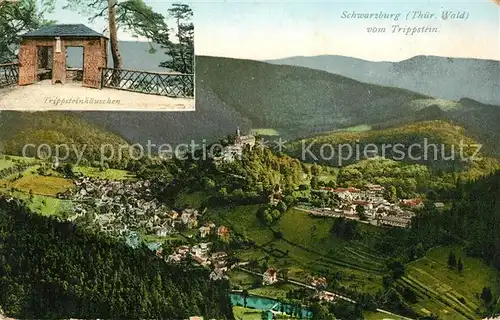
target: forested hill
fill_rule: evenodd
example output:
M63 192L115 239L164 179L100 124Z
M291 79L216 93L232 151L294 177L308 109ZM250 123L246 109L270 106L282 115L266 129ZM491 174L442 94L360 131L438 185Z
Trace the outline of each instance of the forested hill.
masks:
M497 159L488 157L485 148L480 148L478 142L464 128L449 121L437 120L433 121L423 121L376 130L342 131L333 131L289 143L285 152L294 157L298 157L307 162L315 162L339 166L345 166L374 155L400 161L423 164L427 166L452 172L469 172L468 179L490 173L500 167L500 163ZM335 154L320 151L326 147L332 146ZM346 148L345 145L350 145L351 149ZM373 155L367 152L373 150Z
M75 160L79 152L85 151L83 155L88 161L93 161L100 160L100 155L102 146L120 146L127 145L127 141L118 135L103 129L98 125L90 123L69 113L61 112L8 112L2 111L0 114L0 153L15 155L23 155L23 148L30 143L37 147L26 149L28 153L27 156L35 156L38 145L49 145L53 151L57 145L66 145L69 150L69 156ZM66 154L62 151L62 158Z
M134 250L115 240L96 235L89 231L77 228L74 224L34 214L28 211L23 204L15 200L9 201L0 197L0 305L7 316L27 319L102 318L125 319L184 319L194 315L201 315L207 318L226 319L233 319L232 312L227 294L228 282L213 283L209 279L207 270L190 267L170 266L153 254L145 247Z
M455 121L500 155L496 141L500 136L500 108L481 104L469 99L454 101L439 99L401 89L365 83L323 71L293 66L275 65L258 61L204 56L196 56L196 112L152 113L112 112L82 112L77 115L112 132L117 132L128 140L145 144L149 139L156 144L167 143L171 144L188 143L193 139L199 142L203 139L212 142L220 137L233 133L238 125L243 132L253 129L271 129L287 140L300 138L321 132L362 125L373 128L377 126L390 127L395 123L404 124L427 120L444 119Z
M489 104L500 104L500 92L498 88L500 84L500 61L468 58L457 58L419 55L400 62L368 61L352 57L329 55L306 57L292 57L269 61L270 63L307 67L345 76L360 81L380 85L397 87L444 99L457 100L467 97Z
M444 239L451 239L462 242L465 246L469 255L483 258L500 271L500 235L498 231L500 227L500 169L492 174L477 180L459 184L451 210L440 213L434 208L429 208L413 222L412 232L417 238L416 242L420 241L429 246L442 244ZM500 312L500 298L498 298L497 307L497 312Z
M500 228L500 170L494 174L484 178L475 182L471 182L463 187L460 198L454 204L448 222L448 227L452 234L462 237L467 240L469 253L473 255L481 256L493 264L496 269L500 271L500 234L498 231Z

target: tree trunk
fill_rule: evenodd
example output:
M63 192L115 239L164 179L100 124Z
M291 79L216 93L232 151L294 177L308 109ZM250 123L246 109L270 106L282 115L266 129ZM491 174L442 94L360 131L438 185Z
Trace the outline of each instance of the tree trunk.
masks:
M122 69L123 65L122 64L122 58L119 52L118 43L117 33L116 12L116 6L117 0L108 0L108 14L110 42L111 48L111 52L113 60L113 69ZM113 76L112 78L113 86L118 86L120 82L120 75L118 71L113 71Z
M116 69L122 69L122 60L121 56L119 52L117 34L116 11L115 5L117 0L108 0L108 11L109 29L110 37L111 51L113 59L113 67Z

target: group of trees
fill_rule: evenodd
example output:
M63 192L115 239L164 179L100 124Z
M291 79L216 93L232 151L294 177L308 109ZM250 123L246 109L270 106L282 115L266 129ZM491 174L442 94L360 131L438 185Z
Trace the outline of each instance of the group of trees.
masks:
M30 166L27 164L17 164L0 170L0 179L2 179L6 177L21 173Z
M425 197L433 201L446 200L457 196L457 185L466 180L459 172L448 172L418 164L411 164L399 162L388 159L374 159L372 160L365 160L341 168L337 168L315 165L317 173L311 172L310 189L317 190L321 187L350 187L363 188L366 184L371 183L379 184L386 187L384 197L394 204L399 199L421 198ZM320 178L321 175L330 176L330 180ZM329 199L324 198L326 206L330 203Z
M427 248L440 244L454 242L466 242L466 250L469 255L483 258L490 263L498 270L500 270L500 236L490 232L500 225L500 182L500 171L476 181L464 182L457 186L452 207L444 212L440 212L430 204L426 203L412 223L409 238L414 244L421 242ZM450 262L453 267L454 258L450 253Z
M6 315L18 318L81 318L112 318L135 319L153 318L160 319L183 319L197 314L208 318L233 319L232 311L228 295L228 281L211 282L207 270L194 267L168 265L158 258L144 245L135 250L121 242L92 232L69 223L31 213L20 201L0 198L0 304Z
M333 304L329 303L328 304L324 303L317 302L312 304L311 308L313 313L313 320L330 320L334 319L351 320L355 320L364 319L362 306L359 304L355 304L342 300L340 300Z
M281 216L283 214L287 211L287 205L282 201L277 202L279 203L273 204L269 204L266 206L261 206L257 212L257 216L259 220L268 225L270 225L278 220Z
M20 43L20 35L38 28L43 25L52 22L42 18L45 14L53 10L53 5L55 0L45 0L41 1L31 0L22 0L18 1L0 1L0 33L2 36L0 39L0 64L14 61L17 57L18 44Z
M154 46L159 44L170 59L160 64L160 66L179 72L192 74L194 70L194 26L192 22L193 12L189 5L174 3L165 15L157 12L145 4L143 0L127 0L123 1L113 0L102 0L98 1L92 0L68 0L67 8L77 11L89 17L90 22L103 18L107 19L111 50L113 61L113 68L122 70L123 64L118 45L118 29L122 28L137 37L143 37L150 40L151 52L156 52ZM177 41L172 41L171 33L172 29L168 24L167 19L174 19L176 32L175 37Z
M464 266L461 258L458 258L458 261L455 254L452 250L449 254L447 263L449 268L455 269L453 268L455 268L460 272L463 270Z
M172 198L182 192L188 193L202 191L209 196L212 205L227 204L267 203L271 195L280 194L283 199L291 200L290 196L294 190L303 180L304 172L300 162L285 155L276 155L270 149L257 147L251 149L246 147L241 158L231 162L218 164L214 161L205 159L196 152L187 152L187 159L175 158L167 161L155 170L144 169L142 176L157 181L162 199Z

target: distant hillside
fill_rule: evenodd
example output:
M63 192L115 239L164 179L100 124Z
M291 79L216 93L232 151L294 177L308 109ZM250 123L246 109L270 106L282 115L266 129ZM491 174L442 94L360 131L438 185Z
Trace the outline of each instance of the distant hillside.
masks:
M450 119L462 125L478 139L489 143L490 150L499 155L495 142L500 136L500 108L482 104L470 99L463 99L457 102L429 97L405 90L368 84L326 72L302 67L283 66L248 60L201 56L197 58L196 97L196 112L182 113L128 113L86 112L79 115L125 137L131 141L145 143L149 140L156 144L165 143L177 144L187 142L193 139L199 142L203 139L210 141L231 133L239 126L244 131L262 128L275 130L286 139L292 139L322 132L362 125L373 127L389 127L417 121L440 119Z
M424 164L433 168L437 168L449 171L468 171L471 179L491 172L500 168L500 162L485 155L484 150L477 149L478 142L462 127L446 121L424 121L383 129L356 132L348 131L335 131L291 142L285 152L304 161L339 166L344 166L355 163L361 160L377 156L412 163ZM351 148L339 147L343 145L351 145ZM336 151L335 155L331 156L331 149Z
M67 113L91 124L117 134L134 143L170 144L189 143L192 139L197 143L212 142L235 131L238 126L244 133L256 128L258 132L277 131L286 141L332 130L361 127L370 129L391 127L413 122L438 119L452 120L463 126L477 139L486 143L493 153L500 156L500 149L496 142L500 136L500 108L482 104L470 99L455 101L434 98L406 90L363 83L346 77L308 68L277 65L256 61L214 57L198 56L196 63L197 68L196 85L196 112L163 113L109 112L79 112ZM81 136L80 131L62 133L70 136ZM35 123L43 123L45 118L37 114ZM15 113L1 112L6 117L9 113L15 118Z
M197 58L196 96L197 104L195 113L80 113L83 117L106 127L132 140L145 142L144 138L159 142L179 143L191 139L214 139L218 136L232 134L238 125L243 130L254 128L273 128L285 136L303 136L307 134L363 123L371 123L393 118L413 108L409 103L416 99L424 99L428 97L403 90L364 84L345 77L330 74L326 72L290 66L278 66L256 61L201 56ZM148 127L142 126L147 121Z
M350 57L331 55L303 57L293 57L268 61L275 64L292 65L317 69L349 77L364 82L397 87L444 99L456 100L466 97L485 103L500 105L500 61L429 56L418 56L399 62L374 62Z
M2 111L0 114L0 144L3 150L0 150L0 153L15 155L22 155L24 145L32 144L34 146L27 149L29 156L35 156L36 149L41 145L45 144L51 146L51 152L55 152L55 146L65 144L69 147L71 152L70 157L76 156L75 149L79 152L84 152L84 156L90 161L99 159L101 146L106 145L118 146L129 144L118 135L106 131L95 124L91 124L80 118L61 112L8 112ZM66 154L64 149L61 149L61 155L63 158ZM48 152L45 147L46 154Z

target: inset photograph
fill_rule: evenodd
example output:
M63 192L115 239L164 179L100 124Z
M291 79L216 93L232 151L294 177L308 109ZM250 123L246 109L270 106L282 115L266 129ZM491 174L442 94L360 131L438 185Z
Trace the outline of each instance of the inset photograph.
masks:
M37 111L195 111L194 50L194 35L193 12L190 6L182 3L138 2L131 1L55 0L35 6L29 1L0 2L0 27L3 37L0 44L0 110Z

